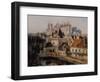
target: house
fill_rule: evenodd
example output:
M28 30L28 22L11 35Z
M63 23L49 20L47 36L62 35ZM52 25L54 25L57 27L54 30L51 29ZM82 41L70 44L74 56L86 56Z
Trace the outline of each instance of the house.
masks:
M49 42L50 41L52 45L57 47L59 44L59 38L49 38Z
M79 36L77 36L73 38L73 42L70 48L70 53L74 55L87 55L87 48L85 47L85 43L83 39Z
M87 54L87 48L81 48L75 47L71 47L70 50L71 53L76 54Z
M61 45L60 43L59 50L65 51L64 52L67 56L68 51L69 53L70 48L67 42L65 43L64 41Z
M57 54L58 52L58 56L66 56L66 52L62 50L58 50Z

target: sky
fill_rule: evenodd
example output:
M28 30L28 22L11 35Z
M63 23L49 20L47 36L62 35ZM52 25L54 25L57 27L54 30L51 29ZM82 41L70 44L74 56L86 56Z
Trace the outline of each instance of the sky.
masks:
M48 23L51 23L55 25L57 23L63 24L65 21L65 23L69 22L72 26L72 27L76 27L80 29L81 31L82 29L82 34L87 34L88 24L87 26L88 22L88 18L86 17L76 17L62 16L54 16L40 15L28 15L27 19L28 23L28 33L34 33L41 32L45 32L48 27Z

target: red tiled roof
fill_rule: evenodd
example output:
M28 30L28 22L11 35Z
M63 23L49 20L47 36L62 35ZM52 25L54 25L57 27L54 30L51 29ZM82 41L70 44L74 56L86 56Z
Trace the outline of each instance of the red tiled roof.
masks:
M84 41L83 43L82 39L74 39L72 44L71 47L73 47L84 48Z

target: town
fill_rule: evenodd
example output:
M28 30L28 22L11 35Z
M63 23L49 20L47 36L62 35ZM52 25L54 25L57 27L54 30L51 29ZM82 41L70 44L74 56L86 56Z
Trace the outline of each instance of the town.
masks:
M38 32L39 33L34 33L28 34L28 66L40 66L57 65L70 65L83 64L87 64L88 62L87 57L88 59L87 48L88 47L87 44L88 44L87 41L87 34L83 34L81 29L80 29L77 27L72 27L71 23L67 22L68 23L63 22L65 23L55 23L57 24L48 23L47 28L45 31L45 32L40 33Z

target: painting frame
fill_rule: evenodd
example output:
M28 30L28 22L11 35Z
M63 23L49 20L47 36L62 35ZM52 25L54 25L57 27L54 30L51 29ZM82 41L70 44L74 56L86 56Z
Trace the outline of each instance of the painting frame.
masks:
M97 30L98 32L97 27L97 7L91 6L83 6L73 5L69 5L53 4L39 3L23 2L12 2L11 9L12 7L11 11L12 9L11 17L12 15L11 19L11 23L12 27L11 36L12 37L11 42L11 78L15 80L19 80L32 79L50 78L68 77L79 76L97 75L97 44L98 46L97 41ZM94 31L94 55L95 53L94 58L94 71L90 72L86 72L70 73L64 73L54 74L50 74L34 75L26 75L21 76L20 73L21 69L20 71L20 7L23 7L21 6L30 7L34 7L32 8L36 7L49 8L66 9L64 10L69 9L75 10L73 9L82 10L88 10L86 11L93 10L94 12L94 28L95 26Z

